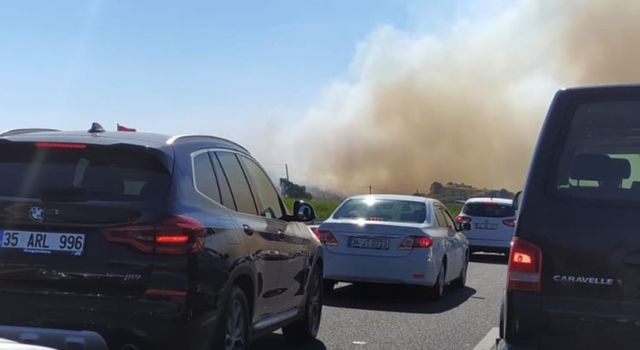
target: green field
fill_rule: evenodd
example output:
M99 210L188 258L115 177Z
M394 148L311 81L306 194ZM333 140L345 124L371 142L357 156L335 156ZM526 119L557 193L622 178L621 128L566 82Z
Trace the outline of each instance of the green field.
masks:
M336 201L328 200L314 200L307 201L315 208L318 218L318 220L322 220L328 218L333 212L340 202ZM459 203L450 203L446 204L447 208L454 217L459 214L463 204ZM293 211L293 204L295 199L289 197L285 197L284 201L290 213Z

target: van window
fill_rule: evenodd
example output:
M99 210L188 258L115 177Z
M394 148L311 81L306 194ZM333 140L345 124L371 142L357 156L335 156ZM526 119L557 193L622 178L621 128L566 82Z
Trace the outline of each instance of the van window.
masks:
M616 101L583 104L576 109L559 163L554 184L555 190L564 195L582 198L636 200L640 199L640 101Z

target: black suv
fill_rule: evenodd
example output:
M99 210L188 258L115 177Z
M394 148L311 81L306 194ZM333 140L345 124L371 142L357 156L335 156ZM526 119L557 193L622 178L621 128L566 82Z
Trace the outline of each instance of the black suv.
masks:
M230 141L210 136L170 136L133 132L106 132L97 124L88 132L10 132L0 140L0 336L65 349L98 348L106 343L110 349L247 349L252 338L282 328L285 338L300 342L313 339L317 334L321 313L322 256L319 242L304 223L314 219L315 213L309 204L296 202L294 215L289 215L271 181L246 149Z
M551 106L537 145L525 190L521 198L516 231L510 254L507 291L501 319L502 347L509 349L638 349L640 345L640 236L637 225L640 217L640 86L608 86L569 89L558 92Z

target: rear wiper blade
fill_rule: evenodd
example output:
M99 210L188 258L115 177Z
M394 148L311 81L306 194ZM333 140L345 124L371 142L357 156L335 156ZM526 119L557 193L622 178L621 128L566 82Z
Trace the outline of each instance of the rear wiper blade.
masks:
M90 193L84 189L75 187L67 187L65 188L46 188L41 191L41 198L43 201L52 200L61 200L80 201L84 201L89 199Z

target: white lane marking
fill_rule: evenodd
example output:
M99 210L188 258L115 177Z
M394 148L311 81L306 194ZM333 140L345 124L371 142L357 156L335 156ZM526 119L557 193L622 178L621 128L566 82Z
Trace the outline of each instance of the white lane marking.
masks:
M473 349L474 350L488 350L493 349L496 343L496 340L499 336L499 328L497 327L493 327L485 336Z
M366 345L367 343L368 342L360 341L353 341L352 344L359 345Z

